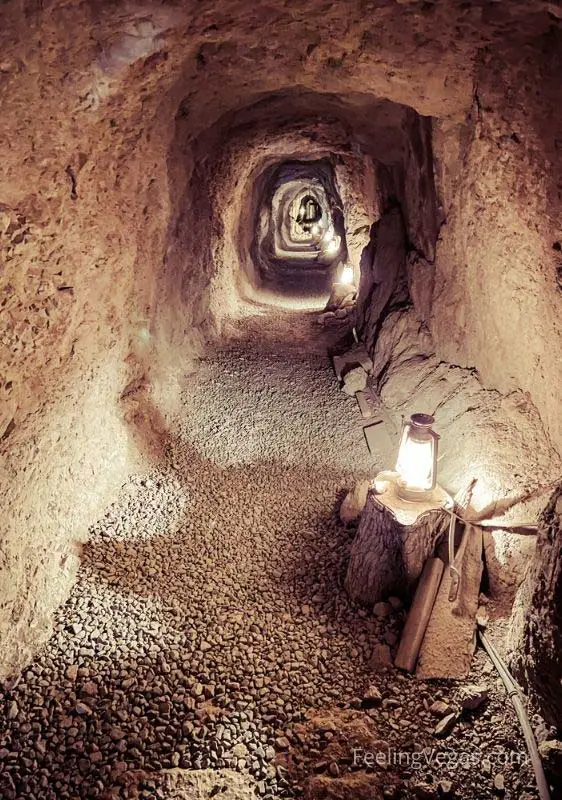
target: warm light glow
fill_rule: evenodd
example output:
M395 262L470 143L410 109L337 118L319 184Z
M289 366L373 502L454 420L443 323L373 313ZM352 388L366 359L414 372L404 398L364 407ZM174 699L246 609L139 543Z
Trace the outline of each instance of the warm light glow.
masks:
M397 470L406 487L414 489L425 490L431 489L433 477L432 471L433 465L433 446L431 441L424 441L420 442L413 440L407 436L403 444L401 445L397 464Z
M346 265L342 270L340 282L346 284L352 284L354 279L353 268L352 266Z
M319 225L315 223L315 224L312 225L311 229L311 233L316 236L320 234L320 230L321 230Z
M388 470L386 470L379 473L375 476L374 483L374 489L377 494L382 494L386 492L391 484L395 483L398 476L396 472Z
M331 254L337 252L339 248L339 244L338 239L334 238L327 243L326 248L326 252Z
M436 484L436 476L438 437L432 429L433 417L425 414L414 414L409 422L405 423L403 428L396 466L396 470L399 474L398 488L401 495L404 499L412 499L421 498L434 489Z

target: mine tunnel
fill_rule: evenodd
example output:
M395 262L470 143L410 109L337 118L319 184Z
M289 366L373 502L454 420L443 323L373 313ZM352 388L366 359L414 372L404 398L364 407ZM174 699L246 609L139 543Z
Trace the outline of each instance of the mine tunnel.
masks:
M241 798L543 800L562 796L562 567L562 414L562 259L562 6L539 0L351 0L345 3L291 2L83 2L5 0L0 7L0 203L2 532L0 539L0 793L2 800Z

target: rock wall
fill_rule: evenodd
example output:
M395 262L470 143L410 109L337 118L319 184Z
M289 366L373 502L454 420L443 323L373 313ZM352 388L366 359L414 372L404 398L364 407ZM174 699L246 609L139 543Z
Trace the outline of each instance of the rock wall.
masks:
M545 719L562 731L562 664L560 657L562 646L562 488L557 488L541 516L536 555L531 572L522 590L520 599L526 612L516 615L517 624L511 643L515 648L512 657L514 667L521 681L532 691Z
M0 607L0 676L25 663L50 630L51 615L69 592L88 525L99 516L125 477L149 449L154 419L150 405L138 402L139 392L165 364L164 340L155 320L156 300L159 293L157 265L163 262L171 204L166 173L167 132L159 115L166 106L158 92L167 81L158 62L143 54L131 79L136 90L128 93L121 80L130 56L109 44L114 40L108 20L92 20L87 9L48 8L30 12L22 23L26 42L22 42L14 3L3 6L1 32L0 105L9 112L1 114L2 170L0 184L0 239L2 323L1 350L1 397L2 509ZM93 40L79 33L94 28L109 50L102 58ZM133 18L123 23L133 41L144 41ZM144 103L142 92L153 91L152 103ZM152 384L163 401L164 385Z
M562 35L554 24L543 34L515 48L485 48L476 72L474 104L467 123L439 131L435 146L443 169L441 188L446 217L437 251L436 278L431 328L443 357L451 362L477 368L486 384L505 393L519 389L530 395L556 448L562 450L562 417L559 410L559 389L562 384L562 343L560 265L562 205L562 120L558 111L562 98Z

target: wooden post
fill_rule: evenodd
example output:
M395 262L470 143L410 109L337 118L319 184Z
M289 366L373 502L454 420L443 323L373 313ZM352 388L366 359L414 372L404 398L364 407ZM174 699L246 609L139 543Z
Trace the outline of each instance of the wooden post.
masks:
M373 490L369 491L356 536L352 546L345 584L348 593L353 600L364 605L371 605L391 594L410 595L427 559L433 554L436 542L449 517L443 507L449 499L447 494L438 487L431 500L421 503L408 503L397 496L394 482L389 482L383 493L378 494Z
M444 562L439 558L431 558L426 561L402 635L394 665L409 672L414 670L420 648L427 626L443 574Z

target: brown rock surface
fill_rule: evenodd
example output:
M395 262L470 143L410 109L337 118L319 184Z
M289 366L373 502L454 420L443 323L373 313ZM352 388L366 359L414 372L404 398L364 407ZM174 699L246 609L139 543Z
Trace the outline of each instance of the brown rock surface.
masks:
M253 800L257 795L255 782L248 777L230 769L218 770L191 770L173 769L166 772L160 796L166 800L208 800L218 795L224 800Z
M558 488L553 494L549 503L541 516L536 555L528 578L522 589L526 596L525 606L519 608L516 617L518 624L511 639L511 645L518 647L512 658L518 675L534 693L545 719L558 728L562 727L562 695L560 691L562 676L562 663L560 657L562 646L562 489Z

